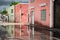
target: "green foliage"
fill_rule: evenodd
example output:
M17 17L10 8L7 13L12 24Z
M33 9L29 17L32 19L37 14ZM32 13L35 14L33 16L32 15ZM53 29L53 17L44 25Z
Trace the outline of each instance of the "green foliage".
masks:
M5 10L4 9L1 13L3 14L1 15L6 15L8 12Z
M12 1L10 4L10 6L18 4L20 2L16 2Z

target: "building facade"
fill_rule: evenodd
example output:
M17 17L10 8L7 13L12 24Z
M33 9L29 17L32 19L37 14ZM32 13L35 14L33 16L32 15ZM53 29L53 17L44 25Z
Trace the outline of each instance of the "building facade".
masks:
M43 26L44 28L48 28L48 29L53 27L53 3L54 3L54 0L39 0L37 1L37 0L30 0L30 2L29 3L30 5L29 5L30 7L29 6L30 14L31 14L31 17L33 17L33 18L31 18L31 23L33 25L34 24L34 28L37 29L35 28L36 26L37 28L42 28ZM50 31L45 31L44 29L40 31L41 32L40 38L41 40L51 40L52 38L51 37L52 35L51 35L52 33ZM34 20L34 23L33 23ZM33 15L33 14L35 14ZM34 16L34 17L33 16ZM34 19L33 19L34 18Z
M10 6L10 7L6 9L8 13L8 22L10 23L14 23L14 6ZM8 25L7 29L10 36L10 37L14 37L14 25Z
M53 0L39 0L37 1L37 0L30 0L30 2L29 3L21 3L14 6L14 23L20 23L20 25L15 25L15 28L14 28L14 37L19 38L24 36L30 35L28 34L29 28L28 28L29 26L25 26L28 25L28 23L32 24L32 26L34 26L34 29L35 27L39 27L40 28L40 27L44 27L45 28L46 27L46 28L51 28L53 26ZM40 37L41 40L50 40L51 38L50 38L50 32L48 31L41 30L41 35L40 36L42 36ZM40 25L38 26L38 24ZM48 37L46 35L48 35ZM33 31L33 29L32 30ZM44 32L42 33L42 32ZM29 15L29 16L28 15ZM36 25L37 25L37 26ZM41 26L42 25L42 26ZM33 34L34 34L34 33ZM48 38L49 37L49 38Z
M14 9L15 9L14 13L15 11L15 23L21 23L21 25L16 25L15 28L15 36L16 38L20 38L22 36L27 36L28 34L28 26L23 25L23 24L27 24L28 22L28 14L27 16L28 12L28 4L22 3L15 5Z

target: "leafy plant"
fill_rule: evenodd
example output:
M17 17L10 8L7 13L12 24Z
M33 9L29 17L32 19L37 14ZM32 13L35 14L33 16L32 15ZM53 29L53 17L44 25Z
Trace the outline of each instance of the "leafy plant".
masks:
M12 1L10 4L10 6L18 4L20 2L16 2Z
M1 13L3 14L1 15L6 15L8 12L5 10L4 9Z

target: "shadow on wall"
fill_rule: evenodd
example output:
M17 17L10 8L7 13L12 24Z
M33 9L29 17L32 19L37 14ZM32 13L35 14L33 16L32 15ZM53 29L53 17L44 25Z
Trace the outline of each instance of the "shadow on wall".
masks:
M48 27L50 26L44 25L41 23L37 21L33 22L35 23L34 26L31 24L30 23L31 30L33 26L34 28L34 30L37 31L45 30L49 30L50 28Z

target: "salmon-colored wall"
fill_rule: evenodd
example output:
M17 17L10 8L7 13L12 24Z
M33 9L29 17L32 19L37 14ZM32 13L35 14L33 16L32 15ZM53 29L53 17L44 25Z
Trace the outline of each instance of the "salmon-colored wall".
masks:
M15 15L15 22L18 23L20 22L20 4L16 4L18 5L15 5L14 9L15 13L14 11Z
M50 28L50 0L35 0L35 2L31 3L30 2L30 6L34 6L34 10L33 8L34 12L34 17L35 21L36 21L42 24L43 25L48 26L46 27ZM45 9L46 11L46 21L41 20L41 10L42 10ZM50 32L46 31L45 30L45 34L49 35L49 37L46 36L46 40L50 40ZM43 7L39 5L44 4L42 3L46 3L46 6L43 6ZM43 38L39 39L42 40L42 39ZM44 31L44 30L43 29L43 31Z
M35 21L37 21L43 24L44 25L46 25L50 27L50 0L37 0L39 1L35 0L35 2L31 3L30 2L30 7L34 6L34 11L35 17ZM41 18L41 10L44 10L42 9L46 9L46 21L42 21ZM42 7L39 5L44 3L45 3L46 3L46 6Z
M28 5L26 4L18 4L16 5L15 6L15 23L20 23L27 24L28 22L28 14L27 16L28 12ZM16 25L15 28L15 37L17 38L18 37L19 39L20 35L20 29L21 29L21 35L23 34L25 36L26 35L27 37L28 33L27 35L28 30L28 26L22 25L21 24L21 28L20 27L20 25ZM20 14L21 12L21 23L20 20ZM22 11L20 11L20 10L21 10Z
M19 23L20 21L20 4L16 4L18 5L15 5L14 10L14 14L15 16L14 15L15 19L15 23ZM20 25L15 25L15 29L14 32L15 30L14 34L16 38L19 38L20 36L20 32L19 34L20 30L19 32L20 28Z

